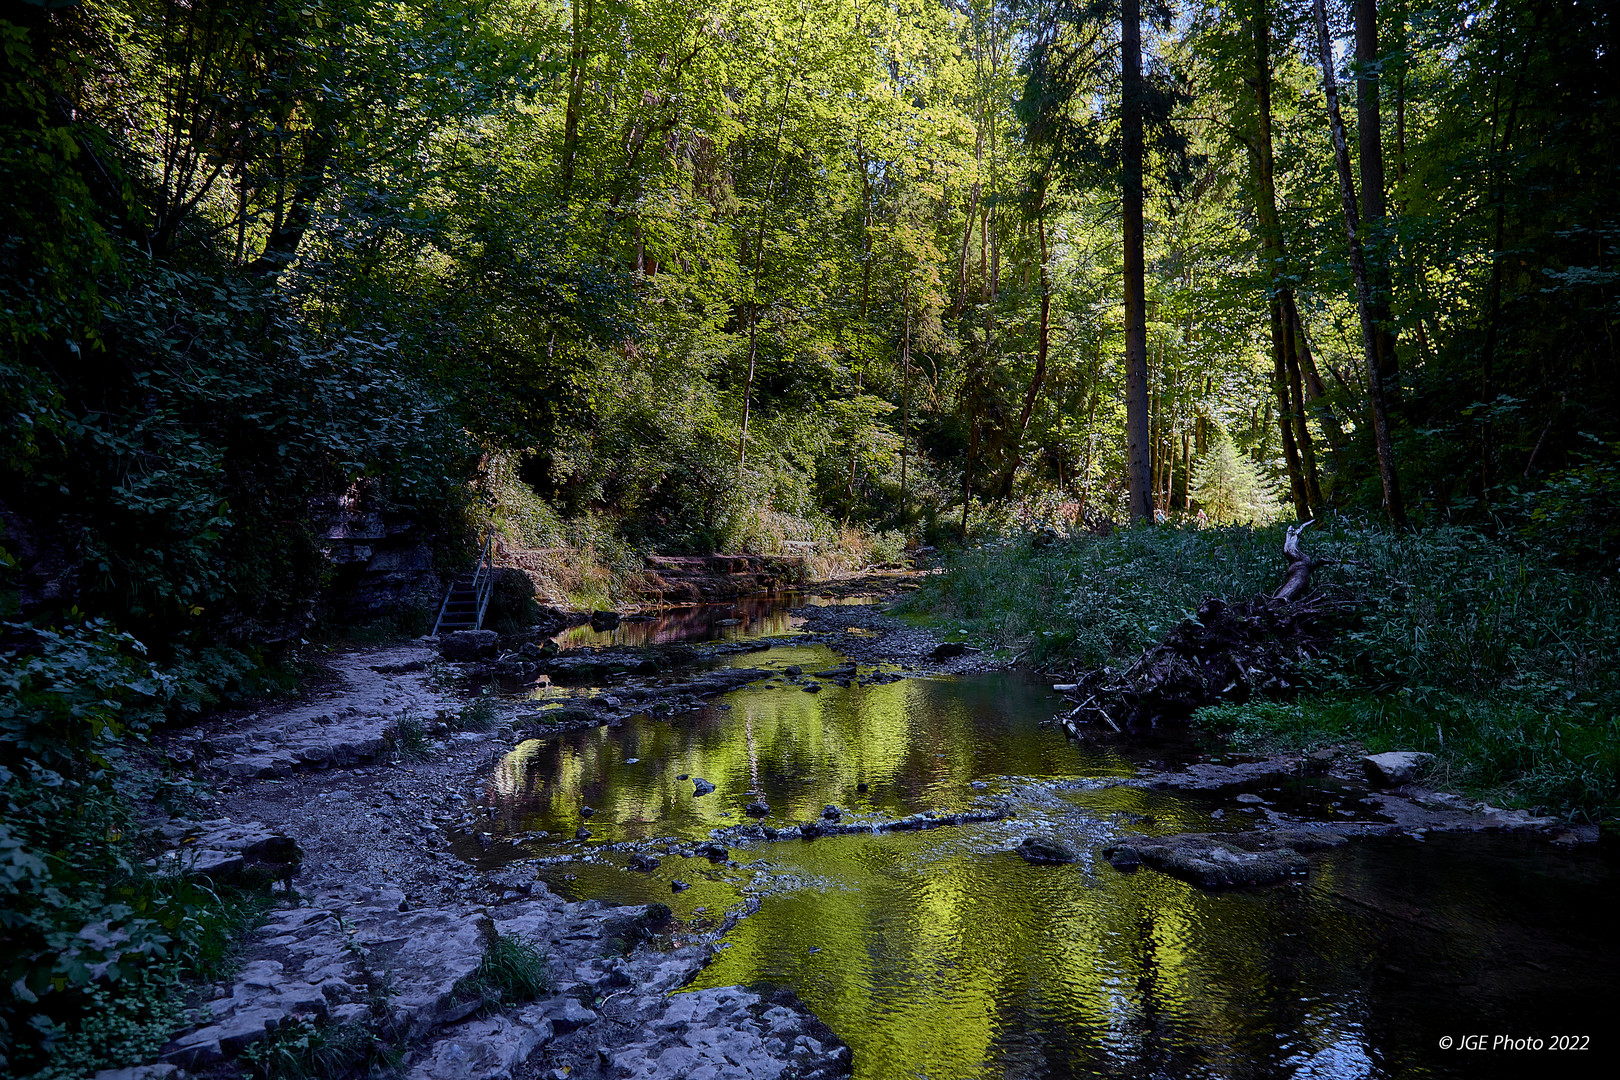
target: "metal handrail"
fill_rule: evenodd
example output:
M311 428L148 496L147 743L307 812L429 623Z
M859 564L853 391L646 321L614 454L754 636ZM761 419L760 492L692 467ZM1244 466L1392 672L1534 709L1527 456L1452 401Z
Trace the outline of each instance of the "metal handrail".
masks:
M492 593L494 579L492 557L493 529L486 534L473 584L474 592L478 602L477 612L473 629L480 629Z
M487 530L484 535L471 586L477 605L475 620L472 629L480 629L492 593L494 578L492 556L493 530ZM433 636L438 636L441 631L450 601L457 588L453 581L448 589L433 631Z

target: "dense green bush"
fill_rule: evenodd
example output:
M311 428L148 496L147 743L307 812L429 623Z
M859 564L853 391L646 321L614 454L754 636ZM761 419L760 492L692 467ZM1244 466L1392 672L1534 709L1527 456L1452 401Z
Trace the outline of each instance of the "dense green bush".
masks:
M149 663L139 643L98 620L55 629L4 623L7 651L0 659L0 815L0 1057L0 1064L10 1075L69 1078L148 1059L182 1021L180 985L216 969L265 901L258 897L213 889L170 866L150 864L135 827L134 799L161 800L171 794L160 775L140 764L134 752L155 720L185 691L186 683Z
M956 619L974 631L1008 644L1027 642L1033 660L1071 660L1092 668L1133 654L1157 640L1207 596L1240 596L1260 591L1280 578L1282 529L1229 528L1203 529L1133 529L1102 538L1083 533L1056 543L1047 542L1048 532L1016 532L951 556L946 575L930 580L910 606Z

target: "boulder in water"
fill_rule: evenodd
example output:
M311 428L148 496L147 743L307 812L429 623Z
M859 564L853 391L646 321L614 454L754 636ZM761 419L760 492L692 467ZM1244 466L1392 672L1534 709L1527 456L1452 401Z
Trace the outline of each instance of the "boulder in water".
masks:
M1032 836L1025 839L1016 850L1028 862L1040 865L1071 863L1077 861L1079 855L1071 846L1055 838L1044 836Z
M457 662L470 661L493 655L498 644L498 635L492 630L467 630L453 632L442 635L439 639L441 653L444 659Z
M1396 751L1362 757L1362 763L1368 779L1379 786L1395 786L1413 782L1424 772L1433 760L1433 754L1418 752Z

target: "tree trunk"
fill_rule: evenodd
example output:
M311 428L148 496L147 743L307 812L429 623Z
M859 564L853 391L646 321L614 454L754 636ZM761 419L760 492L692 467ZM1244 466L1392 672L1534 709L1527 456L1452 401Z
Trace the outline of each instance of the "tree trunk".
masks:
M1002 498L1010 497L1021 458L1022 442L1044 382L1048 360L1051 283L1048 261L1049 256L1045 223L1044 178L1043 189L1037 197L1036 220L1041 261L1040 274L1041 295L1036 366L1025 395L1017 425L1010 434L1010 454L1009 461L997 484L997 494Z
M1283 553L1289 567L1283 583L1272 598L1284 602L1295 600L1308 588L1311 572L1322 561L1306 554L1300 546L1300 536L1312 522L1306 520L1300 524L1287 527Z
M334 152L331 124L326 116L320 116L313 128L302 141L301 174L294 183L292 197L283 216L279 204L277 217L261 253L248 268L249 272L274 274L285 268L293 259L311 220L316 202L325 188L327 170Z
M1328 442L1329 450L1333 458L1335 477L1343 477L1345 473L1341 455L1346 442L1343 430L1325 395L1326 389L1314 359L1294 298L1290 292L1285 298L1283 309L1286 330L1290 335L1294 367L1303 378L1304 397L1308 409L1316 418ZM1325 498L1319 504L1320 509L1327 505Z
M1283 323L1289 384L1290 413L1300 453L1305 492L1313 518L1324 509L1314 445L1307 421L1305 396L1295 347L1296 338L1285 314Z
M972 481L972 473L978 453L980 441L980 426L977 416L970 423L970 444L963 479L962 533L965 542L968 534L969 510L971 501Z
M1371 419L1386 512L1396 527L1405 528L1406 517L1394 460L1376 341L1377 327L1371 309L1366 267L1364 262L1354 187L1329 40L1324 0L1314 0L1317 42L1346 228L1348 255L1354 277L1363 341Z
M1181 437L1181 450L1184 470L1183 509L1188 512L1192 511L1191 473L1190 432L1184 428Z
M580 116L587 58L586 37L590 29L594 11L594 0L571 0L572 25L569 64L569 87L565 110L565 119L561 161L560 193L562 205L567 206L571 195L576 165Z
M1254 68L1253 87L1256 107L1256 128L1246 142L1251 171L1256 213L1260 226L1261 256L1268 278L1268 312L1273 360L1273 390L1278 402L1281 439L1296 513L1304 521L1321 505L1320 484L1312 439L1305 416L1302 385L1298 347L1294 331L1295 301L1286 279L1287 251L1277 204L1271 94L1269 15L1265 0L1258 0L1250 25Z
M868 317L871 275L872 227L872 192L867 157L858 137L856 143L856 156L860 168L862 188L862 264L860 316L863 321Z
M1122 41L1123 232L1125 355L1127 373L1126 420L1127 474L1131 522L1152 522L1152 503L1149 435L1143 205L1143 96L1141 63L1140 0L1123 0L1121 7Z
M1309 502L1302 463L1291 418L1282 311L1277 297L1274 293L1268 307L1274 364L1272 381L1278 412L1278 424L1290 485L1290 491L1296 514L1300 520L1310 519Z
M765 193L759 209L751 283L748 361L744 387L742 415L738 446L738 471L740 476L744 468L751 409L751 389L757 362L758 293L761 276L765 217L774 197L774 182L780 158L780 148L793 81L797 73L798 46L801 42L806 15L801 20L794 51L795 64L785 83L781 102L778 108L778 121Z
M964 225L958 269L958 280L951 312L952 319L959 316L965 304L968 284L972 233L977 215L977 209L980 193L980 185L976 180L971 189L967 212Z
M905 321L902 348L901 458L900 493L900 519L903 527L907 519L907 476L909 433L909 384L911 317L909 306L909 283L902 296Z
M1515 77L1506 121L1500 128L1500 73L1493 94L1491 121L1491 200L1494 206L1494 218L1492 234L1492 260L1485 341L1482 349L1479 400L1488 404L1495 398L1494 363L1499 334L1505 235L1506 176L1504 158L1513 137L1526 68L1530 51L1528 47L1521 52L1522 59ZM1488 410L1481 425L1480 454L1480 476L1481 496L1488 505L1494 480L1492 427ZM1539 37L1541 17L1537 10L1531 38ZM1498 67L1499 73L1505 66L1505 55Z
M1385 171L1381 129L1377 0L1354 0L1355 43L1357 76L1358 163L1360 168L1363 234L1370 244L1371 256L1368 268L1371 310L1376 326L1376 342L1381 380L1388 401L1398 403L1400 391L1400 371L1390 313L1390 279L1387 242L1382 232L1386 215Z
M987 108L982 105L975 126L975 176L971 189L964 225L958 269L958 280L951 313L952 318L959 316L965 304L967 292L972 234L981 193L981 172L983 164L985 138L984 117ZM982 44L976 44L975 55L976 73L982 73L983 55Z

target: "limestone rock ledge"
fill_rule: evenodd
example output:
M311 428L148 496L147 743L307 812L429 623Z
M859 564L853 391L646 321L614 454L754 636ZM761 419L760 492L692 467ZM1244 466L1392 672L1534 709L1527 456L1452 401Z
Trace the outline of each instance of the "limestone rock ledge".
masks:
M789 990L763 994L740 987L724 987L677 995L655 1016L635 1030L621 1048L603 1053L612 1080L751 1080L782 1077L816 1080L850 1075L852 1058L849 1048L813 1016Z
M623 943L647 923L644 908L564 901L539 887L524 901L480 909L412 908L398 888L347 885L313 893L306 905L277 911L251 940L242 970L198 1011L197 1024L162 1049L158 1071L173 1080L184 1070L212 1074L228 1072L248 1047L300 1022L360 1025L407 1052L403 1071L408 1080L506 1080L526 1062L545 1066L554 1050L561 1060L611 1062L614 1076L656 1078L830 1077L848 1075L849 1049L786 991L770 997L735 987L669 996L697 975L712 954L706 943L624 949ZM489 931L526 939L547 951L555 989L551 996L492 1015L475 1015L480 1002L458 992L458 982L478 968Z

